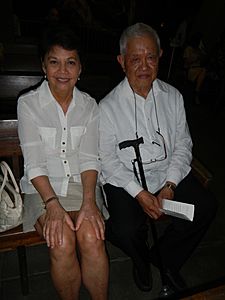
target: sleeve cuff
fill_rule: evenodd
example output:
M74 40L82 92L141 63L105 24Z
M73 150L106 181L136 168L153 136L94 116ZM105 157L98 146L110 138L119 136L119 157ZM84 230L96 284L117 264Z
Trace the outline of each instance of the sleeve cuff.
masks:
M91 163L90 162L86 163L82 163L80 166L80 173L81 173L88 170L96 170L99 174L100 172L100 165L97 161L97 163L95 162Z
M167 176L166 181L172 182L177 185L188 175L191 170L191 167L188 167L187 169L182 172L184 173L173 172L171 171Z
M30 181L34 178L40 176L48 176L48 173L46 169L40 168L33 168L35 169L31 169L27 172L28 176L28 180Z
M134 181L130 181L124 188L134 199L143 189L143 187L138 183Z

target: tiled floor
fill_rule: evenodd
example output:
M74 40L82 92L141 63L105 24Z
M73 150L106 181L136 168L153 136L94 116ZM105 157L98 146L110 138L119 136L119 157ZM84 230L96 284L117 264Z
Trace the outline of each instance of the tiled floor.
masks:
M204 238L191 257L182 268L181 272L190 288L196 288L214 281L225 276L225 203L224 199L225 191L225 154L225 147L223 130L225 127L225 108L223 107L216 113L214 107L215 95L205 94L200 105L196 106L190 99L186 90L182 87L185 97L185 103L187 110L187 116L194 143L194 154L198 158L206 165L212 173L214 179L211 188L217 197L219 205L217 217L209 229ZM27 252L29 265L30 283L30 292L28 296L22 296L20 288L19 274L16 253L12 252L0 253L0 300L18 300L27 299L31 300L42 299L57 299L49 274L49 267L46 247L42 245L28 248ZM130 259L118 249L107 243L110 255L110 277L109 300L144 300L157 299L161 286L160 278L158 270L152 267L154 282L153 290L147 293L139 291L134 284L132 276L132 265ZM85 290L82 286L81 293L81 300L86 300L90 298Z

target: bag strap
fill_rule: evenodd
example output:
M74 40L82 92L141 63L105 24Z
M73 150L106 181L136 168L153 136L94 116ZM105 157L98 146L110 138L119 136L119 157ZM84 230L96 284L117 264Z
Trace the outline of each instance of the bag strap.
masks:
M2 172L4 176L1 188L0 189L0 194L1 194L3 189L4 189L6 182L6 181L10 181L8 179L8 175L9 173L12 182L17 193L21 192L20 191L14 176L12 171L8 164L4 161L1 161L0 165Z

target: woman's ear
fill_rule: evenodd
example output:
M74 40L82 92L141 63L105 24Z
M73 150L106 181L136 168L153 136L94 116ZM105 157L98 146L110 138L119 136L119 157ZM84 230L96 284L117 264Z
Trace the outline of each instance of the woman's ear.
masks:
M42 61L41 63L42 69L45 75L46 75L46 68L44 62Z

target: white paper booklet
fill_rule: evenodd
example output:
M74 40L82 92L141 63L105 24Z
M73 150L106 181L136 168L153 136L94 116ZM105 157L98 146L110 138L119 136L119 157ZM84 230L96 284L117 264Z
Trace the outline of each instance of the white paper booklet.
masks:
M166 199L163 199L162 202L162 207L161 211L168 215L184 219L191 221L193 221L194 213L194 205L180 202L175 201Z

